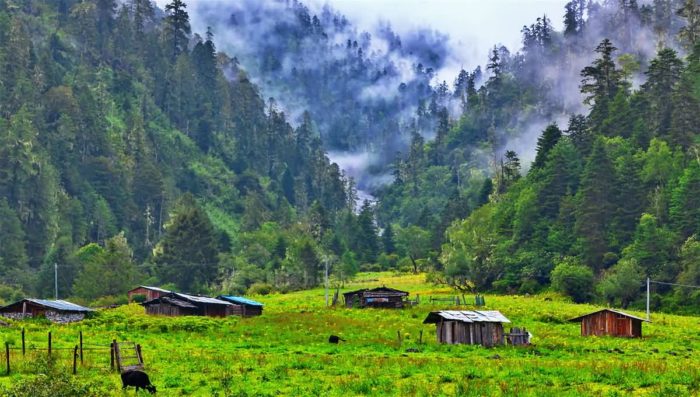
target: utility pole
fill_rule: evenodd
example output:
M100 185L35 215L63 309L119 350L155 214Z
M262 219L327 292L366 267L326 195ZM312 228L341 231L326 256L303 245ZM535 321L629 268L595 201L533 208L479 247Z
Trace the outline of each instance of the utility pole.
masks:
M646 317L647 321L650 321L650 279L651 278L647 277L646 284Z
M55 278L54 276L55 286L55 300L58 300L58 286L57 267L57 263L54 263L54 272Z
M329 259L327 256L324 258L325 268L325 302L327 308L329 305L329 279L328 281L329 273Z

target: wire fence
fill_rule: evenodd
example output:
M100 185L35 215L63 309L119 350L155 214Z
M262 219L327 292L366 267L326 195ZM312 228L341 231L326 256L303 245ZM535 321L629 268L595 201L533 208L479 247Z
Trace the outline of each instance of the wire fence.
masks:
M80 370L104 369L114 369L114 355L112 343L104 344L86 344L81 330L73 344L64 340L56 341L52 332L48 332L45 339L41 341L34 338L28 339L23 328L17 339L12 339L4 343L3 350L3 358L4 370L3 374L8 375L12 373L37 373L42 367L37 363L43 363L71 368L74 375Z

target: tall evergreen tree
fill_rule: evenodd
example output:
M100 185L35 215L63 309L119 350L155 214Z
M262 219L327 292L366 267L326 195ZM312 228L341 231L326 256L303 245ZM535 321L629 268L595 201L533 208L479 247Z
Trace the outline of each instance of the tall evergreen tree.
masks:
M606 150L604 140L600 137L595 143L582 175L578 196L579 204L576 215L576 233L582 244L583 257L587 264L595 269L601 269L603 255L609 250L608 233L608 227L614 212L613 199L615 195L615 170Z
M534 168L542 168L545 164L549 153L559 141L562 137L562 133L555 122L549 125L548 125L539 138L537 143L536 156L532 166Z

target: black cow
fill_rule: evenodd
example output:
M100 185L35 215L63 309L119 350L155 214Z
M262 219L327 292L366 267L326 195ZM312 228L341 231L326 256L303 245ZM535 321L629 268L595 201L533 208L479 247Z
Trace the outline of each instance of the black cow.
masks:
M334 344L338 344L340 340L341 341L345 342L345 339L339 338L341 337L335 335L331 335L328 340L330 344L331 343Z
M141 389L146 390L152 394L156 394L156 387L152 385L147 374L145 372L138 370L129 370L121 373L121 378L123 385L123 389L125 389L129 386L134 386L137 392Z

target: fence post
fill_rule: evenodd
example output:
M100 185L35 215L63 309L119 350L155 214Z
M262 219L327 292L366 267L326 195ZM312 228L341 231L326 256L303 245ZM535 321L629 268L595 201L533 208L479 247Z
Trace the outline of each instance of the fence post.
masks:
M142 356L141 345L139 344L137 344L136 347L138 358L139 364L143 366L143 360Z
M76 365L77 363L78 351L79 347L77 344L74 348L73 361L73 375L76 375L77 371Z
M22 354L24 357L25 353L25 330L23 327L21 332L22 348Z
M397 335L399 347L400 348L402 343L401 332L400 330L397 330Z
M6 374L9 375L10 373L10 350L9 343L7 342L5 342L6 360Z
M51 357L52 349L52 333L50 330L48 333L48 354L49 358Z
M81 329L79 332L79 348L80 360L82 366L83 364L83 334Z
M420 330L419 337L419 344L423 344L422 343L423 330Z
M110 366L111 370L114 370L115 366L114 364L115 358L115 348L114 346L116 342L114 339L110 345Z

